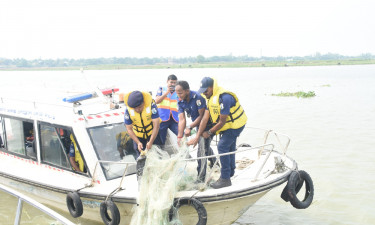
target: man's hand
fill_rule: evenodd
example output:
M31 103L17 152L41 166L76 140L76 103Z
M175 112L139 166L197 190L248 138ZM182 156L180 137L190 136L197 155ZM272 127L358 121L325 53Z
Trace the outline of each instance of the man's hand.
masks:
M143 150L143 145L140 141L137 145L138 146L138 150L141 151Z
M146 148L147 150L151 149L151 148L153 144L154 143L148 142L147 141Z
M198 143L199 139L199 138L198 134L196 137L191 139L192 140L189 140L187 144L188 146L193 145L194 148Z
M184 134L185 132L185 136L188 137L190 136L191 130L190 128L186 128Z
M202 135L205 139L209 137L210 137L210 136L207 131L204 131Z
M170 93L174 92L175 88L175 86L173 85L168 85L168 90Z

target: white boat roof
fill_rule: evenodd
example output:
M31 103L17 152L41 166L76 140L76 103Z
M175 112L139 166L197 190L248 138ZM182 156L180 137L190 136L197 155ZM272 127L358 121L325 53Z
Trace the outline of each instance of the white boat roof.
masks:
M77 125L77 123L86 127L91 127L114 123L120 123L124 121L124 114L125 108L124 104L120 104L111 103L111 99L106 97L93 97L95 98L88 99L74 103L60 102L40 102L15 99L1 98L0 105L0 114L26 119L35 120L71 127Z

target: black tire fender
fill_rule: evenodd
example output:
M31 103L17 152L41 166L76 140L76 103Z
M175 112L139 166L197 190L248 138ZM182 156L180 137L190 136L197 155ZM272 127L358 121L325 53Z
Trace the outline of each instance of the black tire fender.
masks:
M83 213L83 205L79 195L77 192L69 192L67 195L66 200L67 206L70 213L72 217L76 218L81 216Z
M281 195L281 199L282 198L286 201L290 201L293 207L297 208L298 209L304 209L310 206L312 202L314 194L314 189L313 182L309 174L302 170L298 170L300 171L294 171L290 174L287 185L284 189ZM302 201L297 198L297 193L299 192L303 185L304 182L305 184L305 195L303 200Z
M100 214L105 225L118 225L120 222L120 214L118 208L115 203L110 200L103 202L100 205ZM110 212L111 216L108 214L108 210Z
M197 224L195 225L206 225L207 223L207 212L205 208L201 202L197 199L193 198L179 198L174 201L173 205L169 211L169 219L171 222L175 214L182 205L192 205L197 212L199 219Z

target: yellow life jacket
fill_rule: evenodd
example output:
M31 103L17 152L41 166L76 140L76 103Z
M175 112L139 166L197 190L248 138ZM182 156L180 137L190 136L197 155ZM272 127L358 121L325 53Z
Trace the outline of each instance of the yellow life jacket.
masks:
M216 135L217 134L228 129L236 129L240 128L245 125L247 121L247 117L237 97L234 93L227 91L221 87L218 86L216 81L214 78L213 94L208 101L208 108L210 113L210 117L211 121L215 124L219 122L220 116L220 106L219 99L220 95L221 95L225 93L229 94L233 96L236 102L235 106L231 107L230 109L230 113L228 116L225 124L220 130L216 131Z
M76 162L78 166L82 173L83 171L84 173L84 164L83 159L79 151L75 140L72 134L70 134L70 138L74 146L75 152L75 162Z
M129 132L124 131L122 132L121 132L117 134L116 133L116 138L118 145L117 147L121 147L125 148L127 142L131 139L129 134L127 133Z
M124 96L124 103L126 104L130 117L132 121L133 130L137 137L145 139L147 139L151 136L153 128L152 117L152 113L151 106L153 101L151 96L150 94L146 92L142 92L144 101L144 105L143 109L141 113L137 113L134 109L128 106L128 98L131 92Z

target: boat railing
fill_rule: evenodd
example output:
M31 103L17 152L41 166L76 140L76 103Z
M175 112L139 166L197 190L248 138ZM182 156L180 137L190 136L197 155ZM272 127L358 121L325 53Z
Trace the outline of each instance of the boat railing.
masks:
M14 225L18 225L21 224L21 220L23 205L24 202L28 203L28 204L37 209L38 209L49 216L56 220L62 224L67 225L73 225L76 223L73 223L58 213L49 208L42 204L27 196L1 184L0 185L0 190L4 191L5 192L18 198L18 202L14 224Z
M232 152L217 154L206 156L196 157L184 159L182 160L187 161L191 161L204 159L215 158L228 155L235 154L247 151L249 151L257 149L265 149L266 147L270 147L270 149L268 150L272 151L274 147L274 145L272 144L264 144L266 145L262 145L253 147L244 147L244 149L238 150Z
M258 153L260 157L260 155L259 153L264 151L264 149L268 149L268 153L263 161L261 166L258 170L255 177L254 176L253 181L256 181L258 178L260 173L264 167L269 158L271 154L274 150L274 144L268 143L270 144L259 145L261 146L249 147L243 147L243 149L234 151L232 152L217 154L208 156L204 156L192 158L184 159L184 161L190 161L207 159L212 158L218 158L222 156L230 155L248 151L254 150L258 149L259 151ZM217 164L219 160L216 160L215 165Z
M256 149L258 149L258 154L259 158L263 153L266 148L268 152L265 158L257 172L253 180L255 182L258 178L260 173L264 167L268 160L275 147L275 143L267 143L272 135L274 136L278 142L279 145L282 149L282 154L285 155L287 150L290 143L290 138L286 135L281 133L277 133L274 131L261 128L251 127L244 127L247 129L251 129L260 130L264 131L263 144L253 147L247 147L245 146L239 149L240 146L238 146L236 151L225 153L206 156L185 159L183 160L188 161L201 160L211 158L220 158L218 157L239 153ZM91 185L94 185L96 178L96 172L98 165L102 163L115 164L125 164L126 166L121 179L119 186L115 190L112 195L122 189L122 184L126 174L129 165L136 164L136 162L111 161L110 161L101 160L97 161L95 166L94 171L92 178ZM286 143L282 144L279 136L284 136L286 139ZM219 159L215 162L218 163Z
M263 131L263 144L265 144L269 141L271 137L275 137L277 141L279 147L282 149L282 153L285 155L289 146L290 142L290 137L287 135L282 133L276 132L272 130L262 128L246 126L244 130L256 130ZM220 139L220 135L216 135L213 139L212 145L217 146L218 143ZM281 136L287 139L286 140L284 144L281 142L280 137ZM242 134L239 136L241 137L244 135Z
M285 156L290 143L290 137L287 135L273 131L274 130L269 130L261 128L253 127L246 126L245 129L249 130L250 129L263 131L264 132L263 137L263 144L253 147L246 147L240 150L238 150L241 145L237 146L237 150L232 152L225 153L208 156L204 156L200 157L186 159L184 159L188 161L191 160L199 160L211 158L216 158L222 156L240 153L241 152L257 149L259 149L258 153L259 159L267 147L271 147L272 148L268 149L268 153L265 158L258 170L253 180L253 182L257 180L261 172L268 160L272 152L274 151L275 145L274 143L268 143L268 142L273 135L277 141L278 145L281 149L281 153ZM280 136L283 136L286 140L283 145L280 139ZM216 143L218 142L216 139ZM216 164L218 161L217 159ZM216 137L218 136L217 134Z
M244 128L248 130L251 129L256 130L260 130L264 132L263 140L263 144L266 144L269 140L271 136L275 137L278 143L278 147L279 145L282 150L282 153L285 155L289 146L291 140L289 136L285 134L262 128L245 126L247 127ZM283 144L280 139L280 136L283 136L285 139L286 137L286 142Z
M92 186L95 184L96 180L96 172L99 164L103 163L114 164L123 164L125 165L125 169L121 178L119 185L111 194L107 196L106 200L111 196L118 192L119 191L123 189L122 186L123 181L126 175L129 165L134 165L137 163L135 162L130 162L118 161L114 161L98 160L95 165L95 166L92 178L91 179L91 184L88 186Z

